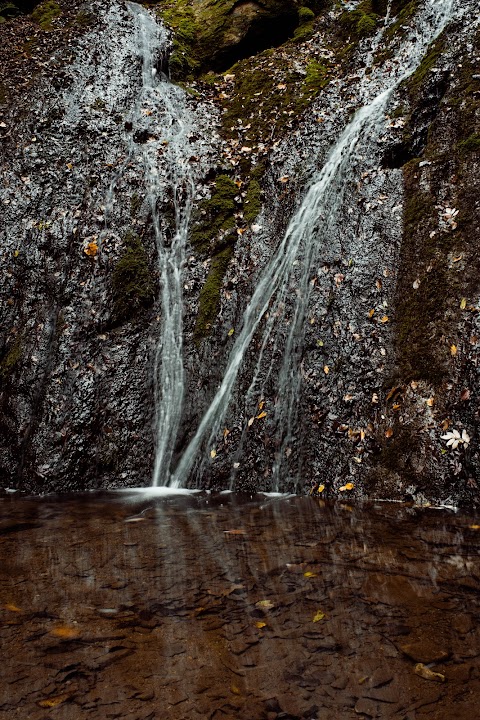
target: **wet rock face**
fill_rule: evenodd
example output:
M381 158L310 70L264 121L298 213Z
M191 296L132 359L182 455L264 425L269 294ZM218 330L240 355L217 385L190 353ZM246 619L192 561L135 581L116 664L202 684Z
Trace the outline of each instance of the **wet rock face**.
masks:
M479 269L475 243L478 232L478 43L472 27L473 0L453 9L464 14L431 46L435 12L452 12L453 4L391 3L390 25L383 26L388 3L360 3L358 13L371 15L368 33L357 36L353 22L340 22L340 10L329 8L314 22L307 11L308 36L237 63L230 73L191 83L196 97L170 85L166 95L156 82L166 68L198 73L261 50L263 41L282 42L293 29L293 4L232 3L216 22L207 22L213 3L185 4L183 16L157 5L176 32L172 56L170 40L143 44L128 7L118 3L63 3L47 29L27 16L4 23L6 41L0 49L0 133L2 137L2 261L0 363L1 482L32 490L149 484L157 448L162 447L159 477L198 487L308 491L333 496L413 498L418 502L475 502L478 495L477 374ZM402 76L419 47L423 49L410 81ZM157 49L145 64L145 46ZM355 123L364 105L366 122ZM161 398L175 398L170 407Z

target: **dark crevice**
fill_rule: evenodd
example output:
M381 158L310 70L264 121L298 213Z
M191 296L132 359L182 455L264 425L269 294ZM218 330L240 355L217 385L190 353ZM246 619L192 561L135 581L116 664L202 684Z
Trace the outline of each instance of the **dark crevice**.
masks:
M281 45L292 37L299 23L298 13L294 11L288 11L275 17L262 15L251 24L246 34L235 46L226 48L217 54L213 61L209 61L209 67L218 72L223 72L239 61L255 55L267 49L277 47Z

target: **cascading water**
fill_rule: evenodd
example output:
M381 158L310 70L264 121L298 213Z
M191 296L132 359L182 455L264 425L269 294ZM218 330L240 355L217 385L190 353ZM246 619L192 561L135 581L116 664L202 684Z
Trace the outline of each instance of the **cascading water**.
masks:
M278 490L287 446L291 441L297 413L301 379L300 362L304 325L311 292L310 287L311 272L321 247L328 243L329 234L338 232L337 223L343 200L344 188L361 151L364 156L375 155L377 141L389 102L396 89L417 68L429 46L453 18L461 15L462 11L452 0L428 0L418 14L414 28L402 43L387 73L370 67L361 74L359 96L370 100L356 113L331 150L320 172L312 178L312 183L276 251L259 275L254 293L244 312L243 323L231 352L221 384L182 457L170 481L172 487L180 487L189 476L203 444L208 448L216 445L217 435L225 417L236 381L253 338L264 320L258 358L246 400L251 400L255 389L261 394L258 379L264 356L280 351L283 356L277 384L277 397L275 411L279 433L278 449L274 468L272 489ZM265 384L273 366L267 358L267 370L262 379ZM380 42L378 37L373 44L376 48Z

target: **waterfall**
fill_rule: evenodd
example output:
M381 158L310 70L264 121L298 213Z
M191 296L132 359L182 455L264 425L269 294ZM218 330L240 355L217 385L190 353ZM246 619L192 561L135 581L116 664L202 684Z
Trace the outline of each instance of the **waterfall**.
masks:
M364 156L374 147L391 97L400 84L416 70L429 46L452 19L462 12L452 0L427 0L417 16L416 25L402 42L389 74L377 70L373 73L362 72L360 94L369 101L356 112L332 148L322 168L313 178L276 251L259 274L253 294L244 312L242 326L236 337L221 383L171 478L170 485L177 488L184 484L198 458L203 442L209 447L215 444L217 434L225 417L236 381L253 338L264 321L255 374L251 379L250 390L256 386L263 355L269 345L276 347L280 341L283 359L277 384L278 398L276 410L281 436L274 476L277 490L284 451L290 439L298 408L298 394L301 378L299 363L304 323L310 296L310 274L320 248L328 243L329 235L334 229L341 209L345 184L352 172L352 165L361 151ZM289 304L290 317L286 338L281 335L276 318L284 316L284 304ZM289 291L294 285L296 292Z
M142 84L131 120L134 125L140 120L152 139L143 145L144 183L153 221L158 258L162 326L155 356L154 377L156 416L156 449L153 482L154 486L162 484L166 479L181 418L184 392L182 267L185 259L185 249L195 190L195 179L189 159L192 153L187 138L193 133L192 118L186 107L184 92L169 82L157 69L158 60L165 51L166 42L165 31L144 8L134 3L127 4L135 23L137 48L142 61ZM164 156L168 173L167 178L174 210L174 233L171 240L167 239L161 226L158 208L159 199L165 194L165 177L160 176L157 161L160 152ZM155 139L157 132L161 120L161 138Z

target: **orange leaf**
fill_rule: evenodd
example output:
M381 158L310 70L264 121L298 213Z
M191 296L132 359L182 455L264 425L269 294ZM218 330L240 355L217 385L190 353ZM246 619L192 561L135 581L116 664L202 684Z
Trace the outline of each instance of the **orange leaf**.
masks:
M93 241L88 244L84 249L84 253L88 256L95 257L98 252L98 247L97 243Z
M380 322L384 324L388 322L389 322L389 320L388 316L384 315L381 319Z
M388 428L385 433L385 435L388 439L389 438L393 436L393 430L392 428Z
M17 606L9 603L4 606L4 609L11 612L16 612L18 613L23 611Z
M267 416L267 412L263 411L257 415L256 418L257 419L261 419Z
M68 626L58 626L50 631L50 634L56 637L67 639L72 639L79 636L79 633L78 629Z

